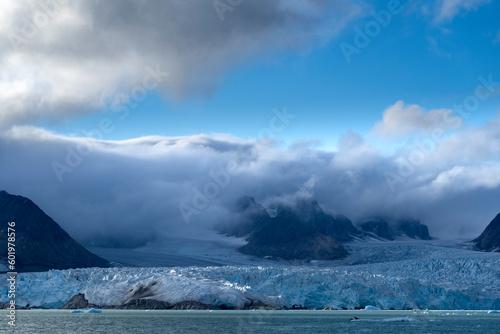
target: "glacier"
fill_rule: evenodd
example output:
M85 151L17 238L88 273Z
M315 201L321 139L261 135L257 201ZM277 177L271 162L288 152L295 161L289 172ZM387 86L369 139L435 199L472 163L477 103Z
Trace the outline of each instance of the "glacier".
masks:
M351 309L370 305L383 309L454 309L483 310L500 309L500 253L484 253L446 247L436 247L395 244L387 244L368 245L364 244L353 245L358 255L352 258L353 263L337 263L333 266L318 262L313 262L306 265L295 265L279 263L264 266L246 265L237 266L177 267L160 267L138 268L132 267L72 269L18 274L16 285L16 304L20 306L55 308L61 307L74 295L82 293L89 303L101 306L118 306L138 298L159 300L172 304L185 301L194 301L209 305L243 308L253 302L259 302L269 306L290 308L294 305L302 305L308 309L316 308ZM0 286L0 302L8 303L6 274L2 274ZM369 263L362 261L363 253L366 257L386 254L385 262Z

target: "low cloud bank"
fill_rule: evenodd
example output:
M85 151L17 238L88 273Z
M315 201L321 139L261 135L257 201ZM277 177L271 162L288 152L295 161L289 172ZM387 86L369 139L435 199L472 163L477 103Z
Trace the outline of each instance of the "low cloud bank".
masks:
M496 119L481 127L463 127L434 141L425 133L390 154L382 153L358 134L351 132L344 134L335 152L301 144L283 147L268 139L250 141L227 135L201 135L185 137L147 137L118 142L60 136L35 127L14 127L0 137L0 188L31 198L78 240L88 244L126 247L138 245L162 235L188 235L234 218L230 208L236 199L244 195L254 196L259 203L270 205L277 201L292 203L298 198L315 198L327 212L345 214L355 222L373 216L412 217L428 224L432 235L473 237L478 235L487 224L500 210L498 200L500 193L500 135L498 131L500 120Z

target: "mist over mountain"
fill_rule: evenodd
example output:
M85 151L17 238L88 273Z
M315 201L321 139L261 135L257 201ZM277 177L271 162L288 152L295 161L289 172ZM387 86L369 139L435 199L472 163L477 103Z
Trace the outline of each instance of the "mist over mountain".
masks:
M261 205L256 202L254 197L244 196L239 199L236 202L233 209L236 214L236 221L228 221L222 224L214 226L219 233L229 236L242 237L249 235L256 230L258 230L272 221L272 219L266 209Z
M464 156L480 159L481 145L495 142L497 125L493 121L479 129L468 129L442 140L425 162L391 189L385 177L386 172L399 174L396 159L405 153L399 151L389 157L383 155L357 134L349 133L341 142L338 150L324 150L307 143L297 143L287 147L268 139L246 140L228 135L200 135L184 137L146 137L123 141L108 141L89 138L65 137L35 127L16 127L0 135L0 182L4 189L12 193L21 193L35 201L81 244L108 247L137 247L164 235L178 234L191 235L192 231L208 230L223 222L232 220L234 200L251 193L266 208L276 202L295 204L299 198L315 198L334 219L343 220L338 215L343 214L356 225L369 217L387 217L416 220L428 226L434 237L451 237L472 238L482 233L492 215L497 213L499 190L494 166L483 169L465 165ZM53 168L59 164L67 167L62 171ZM462 164L460 168L450 167L454 164Z
M341 243L357 240L364 240L371 236L386 241L402 237L425 240L431 240L427 226L417 221L409 219L398 220L390 227L388 223L381 219L377 219L363 223L359 228L355 227L347 217L340 214L330 215L325 213L317 201L309 198L297 198L295 203L288 201L284 203L273 203L267 209L257 203L253 197L245 196L237 200L233 208L234 214L230 221L217 225L216 230L228 236L247 237L248 243L239 249L242 253L262 257L270 257L288 260L333 260L347 256L348 252Z
M248 236L248 243L239 250L245 254L253 255L261 257L273 257L288 260L333 260L346 256L348 253L339 241L353 240L350 232L360 236L360 231L343 221L337 221L330 216L326 215L316 201L301 200L293 207L279 204L272 210L276 213L272 218L266 209L255 201L254 197L244 196L237 201L235 221L216 227L220 232L229 236L235 236L239 237Z

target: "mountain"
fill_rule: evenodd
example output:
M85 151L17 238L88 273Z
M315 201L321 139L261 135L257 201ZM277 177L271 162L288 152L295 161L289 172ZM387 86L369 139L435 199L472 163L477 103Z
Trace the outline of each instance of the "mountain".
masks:
M429 234L428 227L424 224L422 224L418 221L409 219L397 220L392 226L383 219L379 218L373 218L358 225L360 229L373 237L377 237L388 240L393 240L397 237L402 236L406 236L413 239L432 240Z
M333 217L328 218L316 202L301 203L299 208L294 208L279 206L275 217L271 217L265 208L256 202L253 197L245 196L237 201L234 208L235 220L226 224L222 224L216 227L217 231L228 236L242 237L247 236L249 242L244 246L239 248L240 253L262 257L267 256L289 260L331 260L345 257L348 253L336 237L341 235L344 239L348 239L348 235L341 226L336 228L329 225L334 225L336 221Z
M6 245L0 249L0 258L7 259L7 235L9 222L15 222L15 247L16 265L15 270L19 272L42 271L53 269L61 269L95 267L110 267L109 262L91 253L73 239L51 218L29 199L21 196L11 195L4 191L0 191L0 245Z
M269 256L282 258L288 260L298 259L299 260L332 260L345 257L348 253L339 241L323 234L306 222L302 220L289 208L285 208L280 211L277 216L272 219L265 225L250 234L248 244L240 248L241 253L262 257Z
M389 240L395 240L396 235L392 229L386 221L382 219L375 219L363 222L359 226L363 231L374 236Z
M356 228L348 218L342 215L337 215L333 216L326 214L320 206L317 201L304 201L306 200L298 202L294 210L300 215L300 217L320 233L338 240L344 242L352 241L354 237L362 237L363 233Z
M500 252L500 212L490 223L485 229L479 237L474 240L475 248L479 250L486 251Z
M375 218L362 222L358 228L353 225L352 221L345 216L340 214L332 215L326 214L316 200L299 200L291 206L280 204L274 209L276 216L272 217L264 207L256 202L253 197L246 196L239 199L233 207L233 220L217 226L216 230L220 233L229 236L246 237L248 242L245 246L239 248L241 253L262 257L268 256L290 260L297 259L333 260L347 256L348 253L342 244L356 240L360 241L369 236L383 240L394 240L398 237L404 236L415 239L426 240L431 240L427 226L416 220L408 219L392 220L391 225L385 219Z
M415 220L399 220L396 226L397 230L396 233L407 236L414 239L431 240L427 226Z

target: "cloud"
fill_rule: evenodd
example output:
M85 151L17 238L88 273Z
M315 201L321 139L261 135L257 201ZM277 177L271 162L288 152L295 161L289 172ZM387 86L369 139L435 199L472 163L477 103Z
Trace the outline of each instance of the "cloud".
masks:
M222 73L245 59L255 56L264 57L274 52L304 50L327 42L360 12L359 6L345 1L267 1L263 0L245 1L225 13L221 21L212 1L179 0L167 1L150 0L138 1L84 1L51 0L46 2L30 1L8 2L1 10L0 59L0 127L15 124L26 124L34 120L63 118L97 111L103 107L117 105L124 95L141 94L141 87L146 81L148 89L159 90L166 98L182 98L188 95L209 95L217 85Z
M482 187L487 188L496 188L500 186L500 164L487 164L489 165L471 166L455 166L449 170L440 173L432 182L429 186L435 191L443 191L454 192L461 191L463 192Z
M463 123L461 118L451 116L454 110L448 109L435 109L427 111L423 108L417 105L406 105L403 101L399 101L387 108L383 113L383 117L382 121L377 122L373 128L372 133L378 136L387 138L396 137L402 137L417 133L430 134L437 129L445 131L453 128Z
M255 196L259 203L270 204L278 200L285 202L300 198L315 198L327 212L343 213L356 222L368 216L414 217L429 225L431 233L438 236L451 236L455 233L467 237L475 237L500 210L497 200L500 194L499 166L500 156L500 135L498 131L499 118L481 127L460 128L430 145L427 141L405 147L389 155L383 154L358 134L351 131L344 135L337 150L331 151L305 145L280 146L270 140L250 141L227 135L176 137L146 137L123 141L110 141L62 136L29 126L18 126L0 135L0 189L31 198L78 240L88 244L115 246L135 246L163 235L190 235L211 229L213 225L234 219L229 209L238 197L245 195ZM399 178L391 189L387 180L388 172ZM182 205L190 211L187 225L181 209ZM420 157L418 161L411 157L416 151ZM425 115L418 106L409 106L414 109ZM412 167L410 173L403 168Z
M436 8L435 22L439 23L452 21L460 12L467 11L477 10L481 6L490 2L492 0L441 0L438 5L437 10Z

